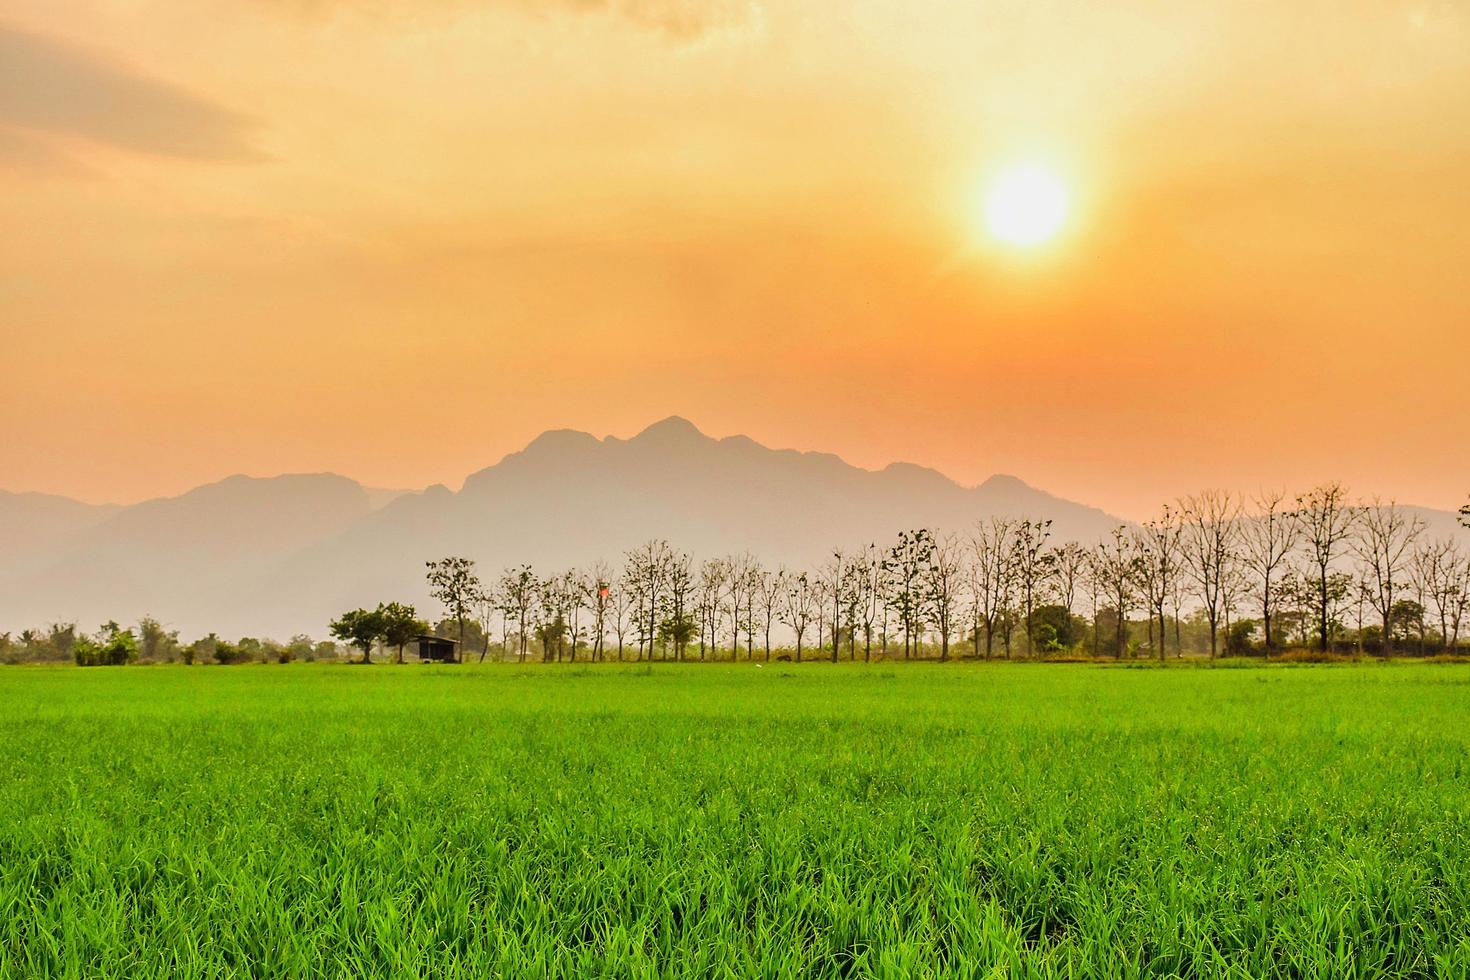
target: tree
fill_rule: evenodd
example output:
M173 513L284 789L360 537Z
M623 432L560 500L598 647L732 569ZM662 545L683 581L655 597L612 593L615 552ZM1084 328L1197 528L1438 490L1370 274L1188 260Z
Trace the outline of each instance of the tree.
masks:
M635 608L636 592L628 587L626 578L621 578L611 584L610 605L611 623L617 643L617 659L621 662L624 658L625 639L631 624L630 616Z
M139 654L145 661L173 660L178 648L178 632L166 630L155 618L146 615L139 621L137 633Z
M804 637L813 619L818 615L819 595L805 572L787 577L787 588L781 611L781 621L792 630L795 638L795 656L797 663L802 661Z
M462 662L465 648L465 622L482 593L482 585L474 570L475 561L461 557L449 557L440 560L426 562L427 576L431 596L445 607L447 613L455 619L459 628L460 658Z
M875 545L870 543L862 548L854 558L852 564L855 587L855 605L856 617L854 622L861 625L864 639L864 659L867 663L871 658L873 628L885 600L884 579L881 553Z
M1087 571L1088 559L1088 551L1080 544L1072 540L1056 550L1052 574L1056 589L1056 594L1060 604L1069 618L1076 615L1076 599L1078 590L1083 586Z
M1394 636L1391 619L1414 544L1425 526L1420 518L1407 515L1391 501L1385 505L1376 498L1372 505L1362 510L1357 521L1358 533L1352 542L1352 547L1362 563L1369 590L1369 600L1380 616L1384 655L1391 655Z
M1470 601L1470 558L1465 555L1457 541L1446 539L1421 548L1416 556L1415 565L1417 572L1427 579L1427 597L1435 612L1439 625L1442 648L1452 652L1457 646L1461 623Z
M361 650L363 655L362 664L371 663L371 651L374 644L384 635L384 623L381 606L375 610L357 609L346 612L329 624L329 632L337 639Z
M529 565L522 565L516 568L507 570L502 576L497 590L504 614L517 623L517 660L524 664L527 655L529 640L530 621L536 601L540 583Z
M988 660L993 656L993 641L1010 604L1014 584L1015 522L996 517L987 522L977 522L969 539L971 554L969 587L975 631L974 644L979 645L979 626L983 624L986 632L984 657Z
M399 665L404 662L403 652L405 645L418 636L427 633L429 628L427 623L419 619L413 606L394 602L380 604L375 612L379 620L380 635L385 645L397 648L396 661Z
M1211 659L1218 655L1219 624L1225 609L1224 600L1238 560L1239 506L1230 493L1211 490L1181 500L1183 531L1181 542L1185 568L1192 580L1209 626Z
M1297 498L1294 516L1300 537L1306 545L1314 577L1320 651L1325 652L1329 649L1332 633L1329 615L1334 603L1331 585L1332 574L1342 552L1348 544L1360 513L1359 509L1347 504L1347 490L1339 483L1329 483L1318 487Z
M707 651L716 652L721 603L725 584L726 566L722 559L711 559L703 562L700 567L696 601L700 623L699 651L701 660L705 660Z
M605 660L605 643L613 577L612 571L605 561L599 559L592 565L588 578L589 598L593 615L591 660L596 661Z
M756 584L757 611L760 617L763 633L765 661L769 661L771 656L771 636L774 622L778 621L782 600L787 588L787 572L783 567L774 572L763 570L759 573Z
M750 572L754 564L754 558L747 552L727 557L723 562L728 602L724 607L730 618L730 632L733 661L738 659L740 632L747 627L750 617ZM716 649L719 643L715 640Z
M1300 524L1292 512L1285 509L1286 491L1262 491L1254 500L1256 513L1244 521L1242 528L1242 559L1257 587L1262 611L1262 633L1265 652L1268 659L1274 643L1275 588L1277 579L1294 552L1299 538Z
M927 606L933 615L941 646L941 661L948 661L951 635L954 631L963 580L963 565L960 544L954 535L946 535L935 540L929 551L928 562L924 570L924 589Z
M1121 658L1127 654L1127 620L1137 595L1137 584L1140 578L1142 560L1134 539L1129 535L1126 527L1120 526L1113 531L1110 544L1107 540L1101 541L1093 553L1091 570L1099 593L1111 607L1115 618L1114 656Z
M916 530L901 532L897 544L889 550L885 562L890 596L898 614L901 628L904 633L904 655L906 659L918 655L926 608L925 584L924 580L934 546L932 533L927 529L921 528Z
M833 550L831 559L819 573L819 585L824 597L824 606L832 612L831 642L832 646L831 660L834 664L839 660L843 603L843 588L846 583L846 558L842 550L838 548Z
M1024 630L1027 636L1027 656L1034 654L1034 611L1040 590L1048 580L1054 567L1055 559L1046 546L1050 534L1051 520L1037 521L1026 519L1016 525L1013 565L1022 606Z
M658 637L658 629L667 601L666 589L674 554L665 540L653 539L626 555L624 580L630 584L635 596L634 622L641 660L646 645L648 658L652 660L654 644Z
M1153 620L1157 620L1158 632L1156 655L1161 662L1166 655L1166 607L1176 577L1179 573L1179 546L1182 530L1178 514L1166 504L1160 518L1144 523L1135 536L1135 552L1138 559L1137 574L1144 598L1151 612L1150 635L1153 636Z
M693 597L695 582L690 555L684 553L677 553L670 556L667 575L668 591L667 616L663 626L665 634L674 647L675 660L683 660L688 643L693 639L696 631L696 622L693 613Z

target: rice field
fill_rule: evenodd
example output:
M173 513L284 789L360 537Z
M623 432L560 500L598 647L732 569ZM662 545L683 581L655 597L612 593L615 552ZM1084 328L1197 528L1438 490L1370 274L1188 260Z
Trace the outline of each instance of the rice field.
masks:
M1461 977L1470 973L1470 667L1426 665L1248 669L1139 669L1030 665L748 665L710 665L39 668L0 669L0 721L8 749L0 762L0 975L7 977Z

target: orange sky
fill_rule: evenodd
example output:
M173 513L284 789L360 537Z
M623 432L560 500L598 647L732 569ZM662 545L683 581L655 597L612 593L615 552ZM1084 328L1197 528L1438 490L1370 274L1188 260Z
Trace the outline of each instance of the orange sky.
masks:
M1470 8L1446 0L1203 4L1010 0L912 4L850 0L8 0L0 31L0 487L127 502L232 474L332 469L377 486L451 485L551 426L627 435L664 414L685 414L713 435L743 432L771 445L830 450L864 466L911 459L972 483L999 471L1133 518L1203 486L1302 485L1328 478L1428 506L1457 507L1470 487L1470 385ZM1041 163L1064 177L1075 203L1063 237L1024 255L986 241L978 211L987 179L1012 162Z

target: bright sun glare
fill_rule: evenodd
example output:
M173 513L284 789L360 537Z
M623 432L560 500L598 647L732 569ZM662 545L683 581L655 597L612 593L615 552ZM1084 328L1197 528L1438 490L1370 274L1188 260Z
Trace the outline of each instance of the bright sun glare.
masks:
M989 187L984 203L984 217L987 230L995 238L1009 244L1024 247L1038 245L1055 236L1066 221L1068 209L1067 189L1056 175L1044 169L1032 166L1021 166L1003 171Z

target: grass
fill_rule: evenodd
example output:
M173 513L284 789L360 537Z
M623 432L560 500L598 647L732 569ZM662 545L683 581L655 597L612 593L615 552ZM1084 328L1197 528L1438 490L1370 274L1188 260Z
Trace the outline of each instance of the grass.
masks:
M657 665L650 667L461 667L20 668L0 671L0 717L10 749L0 763L0 976L871 977L1450 977L1470 974L1470 671L1453 665L1232 670L1122 670L1070 665Z

